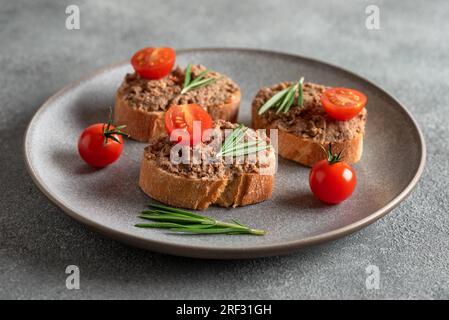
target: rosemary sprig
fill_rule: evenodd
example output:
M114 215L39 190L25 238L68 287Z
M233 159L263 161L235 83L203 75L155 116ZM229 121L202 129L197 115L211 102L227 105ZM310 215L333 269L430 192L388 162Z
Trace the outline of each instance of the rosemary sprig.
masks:
M143 219L154 221L153 223L140 223L135 225L136 227L143 228L152 228L167 229L171 231L184 233L197 234L225 234L232 235L239 234L262 235L266 234L265 230L253 229L242 224L236 220L232 220L232 223L218 220L211 217L201 215L188 211L163 205L153 204L149 205L150 210L144 210L139 217Z
M272 108L277 108L276 113L282 112L287 113L290 109L294 102L294 98L296 93L298 93L297 103L299 107L303 107L303 87L304 77L301 77L299 81L295 84L278 92L274 95L263 105L259 108L258 114L260 115Z
M192 80L192 64L188 64L185 75L183 87L181 94L183 94L193 89L195 89L201 87L206 86L218 80L216 79L218 78L204 78L209 71L208 69L207 69L203 71L197 76Z
M227 136L219 151L216 156L218 157L231 155L236 156L241 156L259 152L260 151L270 148L270 145L265 142L261 144L258 140L246 141L244 139L247 128L243 124L239 124L237 128L233 130L233 132Z
M114 136L116 135L120 135L128 137L129 135L122 131L126 126L127 125L123 125L117 126L111 129L111 126L113 126L112 112L112 108L109 108L110 112L109 113L109 117L107 123L104 123L102 129L103 134L104 138L104 144L105 146L108 141L108 139L110 139L118 143L122 143Z

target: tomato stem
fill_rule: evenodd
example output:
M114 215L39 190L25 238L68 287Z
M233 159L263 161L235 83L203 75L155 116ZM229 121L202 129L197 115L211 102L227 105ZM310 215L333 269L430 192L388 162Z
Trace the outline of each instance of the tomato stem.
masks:
M107 144L108 140L110 139L120 144L122 143L113 135L121 135L126 137L130 136L121 130L127 126L123 125L115 127L111 129L111 126L114 126L112 117L113 111L112 113L112 108L110 107L109 117L107 123L103 124L102 132L104 137L104 145Z
M327 157L327 160L330 165L341 161L341 158L342 152L341 150L338 154L334 154L332 151L332 145L330 142L327 150L323 147L325 146L321 146L326 153Z

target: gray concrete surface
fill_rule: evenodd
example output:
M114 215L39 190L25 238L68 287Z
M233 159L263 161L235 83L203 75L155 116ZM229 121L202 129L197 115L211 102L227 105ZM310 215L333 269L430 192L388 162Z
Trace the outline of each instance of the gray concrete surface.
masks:
M29 298L146 298L150 299L173 298L272 298L276 299L305 298L401 298L449 298L449 243L448 186L449 170L448 61L449 3L445 1L232 1L110 1L12 1L0 0L0 132L1 136L0 173L0 298L24 299ZM139 250L102 237L67 217L38 191L25 170L22 152L22 137L27 124L40 105L61 87L102 66L126 59L135 49L149 44L156 45L168 44L176 48L195 47L245 47L271 49L310 56L343 66L376 82L398 97L413 112L424 132L428 147L428 164L422 179L412 196L384 219L349 237L288 256L242 261L206 261L180 258ZM76 3L81 8L81 29L73 32L65 29L65 6ZM66 290L64 269L71 263L81 268L81 290ZM365 28L365 7L371 3L380 7L380 30L370 31ZM366 268L370 263L379 266L381 278L379 291L365 289Z

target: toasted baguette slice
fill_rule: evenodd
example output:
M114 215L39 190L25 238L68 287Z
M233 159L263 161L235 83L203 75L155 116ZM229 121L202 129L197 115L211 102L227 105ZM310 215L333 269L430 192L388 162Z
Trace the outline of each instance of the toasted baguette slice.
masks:
M169 75L170 79L153 80L153 86L160 84L161 88L157 88L159 96L155 96L153 100L147 102L145 106L140 105L131 105L130 101L127 97L127 91L129 91L128 75L116 93L115 98L114 120L117 125L127 125L123 131L129 135L133 139L144 142L148 142L151 139L157 138L166 134L164 121L165 111L173 104L195 103L199 104L208 111L214 121L221 119L232 122L236 122L237 120L241 97L240 89L230 79L215 72L210 72L216 77L232 83L236 90L223 102L218 104L213 101L209 101L208 95L201 97L201 93L209 88L203 88L195 89L197 92L189 92L182 97L179 95L184 74L182 70L178 68ZM192 68L192 72L197 74L206 69L202 66L197 66ZM221 80L210 86L221 86ZM144 80L137 78L138 82L146 84ZM160 91L168 91L165 93Z
M144 192L152 198L163 203L173 206L185 208L203 210L208 208L212 203L224 207L232 207L243 206L264 201L270 198L272 194L274 175L261 175L253 173L242 173L240 175L217 179L204 179L183 177L166 171L159 167L155 161L144 158L142 162L139 181L139 185Z
M269 129L277 129L278 139L278 153L284 158L295 161L303 165L311 167L319 161L326 158L326 153L323 151L331 142L333 151L336 153L342 152L343 160L352 163L358 162L361 158L363 150L363 145L364 129L366 121L366 111L365 109L356 117L345 123L329 118L320 104L319 96L325 90L324 86L309 83L304 85L304 107L301 111L297 106L292 106L287 115L277 115L272 110L258 116L258 111L261 105L271 96L283 88L289 85L289 83L282 83L270 88L268 96L265 88L261 89L252 104L252 125L254 129L267 129L267 134L270 134ZM311 128L317 132L321 134L313 137L305 132L299 133L295 130L291 130L291 126L306 123L305 118L301 118L302 116L316 120L320 118L318 128ZM334 136L325 132L328 127L332 128Z
M140 172L139 185L144 192L152 198L168 205L185 208L203 210L214 204L224 207L230 207L243 206L264 201L271 197L273 188L275 169L275 155L272 147L268 152L263 170L257 172L241 170L229 167L223 169L223 174L215 174L200 176L191 176L168 169L168 159L153 150L155 145L167 143L168 137L162 137L156 141L152 141L145 149Z

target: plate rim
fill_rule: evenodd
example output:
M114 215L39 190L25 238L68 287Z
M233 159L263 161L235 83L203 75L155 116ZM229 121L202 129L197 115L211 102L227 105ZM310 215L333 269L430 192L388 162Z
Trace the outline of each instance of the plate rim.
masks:
M419 137L418 143L421 154L417 171L404 189L394 198L383 207L364 218L350 224L334 230L298 240L285 241L270 245L256 245L237 248L221 247L201 247L193 245L173 243L152 239L148 239L138 235L125 233L89 219L71 209L60 199L53 194L36 172L27 147L30 139L32 126L38 119L40 114L51 104L62 95L78 86L84 82L110 70L130 63L125 61L108 65L98 69L75 81L65 86L50 97L37 109L26 128L23 140L23 151L26 168L33 181L41 192L52 202L72 218L80 222L95 231L110 238L148 250L185 257L213 259L238 259L253 258L282 255L292 253L306 247L312 246L335 240L353 233L373 223L387 214L407 198L416 186L425 168L427 152L424 136L415 118L396 97L372 81L340 66L313 58L297 54L263 49L231 47L222 48L218 47L180 48L175 52L184 53L203 51L232 51L256 53L281 56L291 58L298 58L340 70L357 79L374 87L393 100L410 119Z

